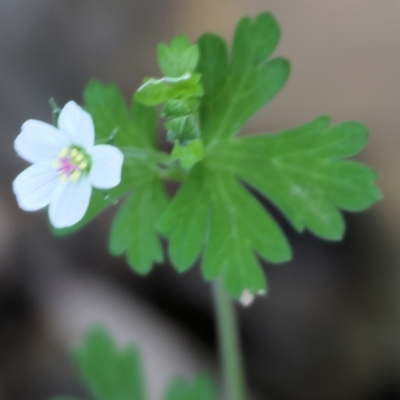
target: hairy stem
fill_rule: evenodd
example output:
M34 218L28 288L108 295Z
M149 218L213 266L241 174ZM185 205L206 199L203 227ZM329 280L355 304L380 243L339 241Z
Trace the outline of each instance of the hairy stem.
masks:
M222 364L225 396L226 400L246 400L240 348L239 344L237 324L233 302L225 290L223 283L217 280L214 284L214 292L219 340L220 355Z

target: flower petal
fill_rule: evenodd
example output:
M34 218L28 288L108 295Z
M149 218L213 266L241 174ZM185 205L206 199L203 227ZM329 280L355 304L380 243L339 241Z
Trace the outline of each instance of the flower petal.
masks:
M90 172L90 177L92 185L93 186L100 189L109 189L118 185L121 180L121 171L124 159L122 152L114 146L108 145L95 145L89 152L92 158L92 164Z
M13 190L17 198L17 202L22 209L26 211L36 211L48 205L52 201L55 191L60 183L60 179L56 170L49 165L34 164L26 169L16 177L13 183Z
M69 101L61 111L58 120L58 126L60 130L68 135L72 143L76 145L81 146L87 150L91 148L94 144L95 136L94 124L91 116L73 101Z
M81 220L86 212L89 205L92 189L89 178L85 176L74 182L70 181L62 184L57 190L57 192L50 204L49 209L49 216L51 224L56 228L62 228L72 226Z
M36 120L28 120L22 125L21 132L14 141L14 147L19 156L31 163L44 162L48 163L56 159L58 154L62 148L70 145L70 141L67 135L66 135L50 124Z

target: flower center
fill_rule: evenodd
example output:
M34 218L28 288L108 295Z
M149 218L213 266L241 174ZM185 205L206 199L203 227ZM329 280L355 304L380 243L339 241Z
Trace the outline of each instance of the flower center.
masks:
M88 171L90 167L90 158L88 154L82 149L77 147L71 147L69 148L63 148L58 155L57 159L52 164L54 168L56 168L58 173L61 177L61 181L64 182L69 181L73 182L80 178L83 173Z

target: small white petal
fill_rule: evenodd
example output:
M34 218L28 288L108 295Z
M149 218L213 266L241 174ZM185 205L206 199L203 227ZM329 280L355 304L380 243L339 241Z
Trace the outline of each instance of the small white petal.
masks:
M58 120L58 126L60 130L68 135L73 145L74 144L80 146L88 150L94 145L95 133L92 117L78 105L73 101L69 101L61 111Z
M89 205L92 189L89 178L86 175L74 182L68 182L61 184L49 206L49 216L51 224L56 228L62 228L74 225L82 219Z
M53 126L44 122L36 120L28 120L22 125L21 132L14 141L14 147L18 155L27 161L32 163L53 161L57 156L61 149L70 145L69 137Z
M248 306L252 303L254 299L254 295L249 291L247 289L245 290L244 290L242 294L240 299L240 303L244 306Z
M93 186L100 189L109 189L118 185L121 180L121 171L124 159L122 152L114 146L108 145L95 145L89 152L92 159L92 164L90 172L90 178Z
M16 177L13 183L13 190L17 198L17 202L22 209L26 211L36 211L48 205L51 201L57 188L60 183L60 180L56 170L49 165L34 164L26 169Z

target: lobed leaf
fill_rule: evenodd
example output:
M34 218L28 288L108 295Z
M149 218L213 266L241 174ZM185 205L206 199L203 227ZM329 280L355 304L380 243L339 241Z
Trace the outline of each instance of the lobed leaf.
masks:
M356 211L363 211L381 198L381 194L375 183L377 176L373 170L362 164L344 159L357 153L365 146L368 138L367 129L361 124L354 122L347 122L329 127L329 118L321 117L300 127L270 135L261 135L245 137L214 145L208 149L209 162L216 168L234 174L262 193L280 209L298 231L308 229L315 234L326 239L339 240L343 236L345 225L342 215L339 210Z
M381 194L375 183L377 176L373 170L358 162L345 160L365 147L369 134L362 124L351 122L330 126L328 117L321 117L300 127L269 135L257 135L223 141L207 146L205 158L190 173L174 200L170 204L161 218L160 228L170 241L170 259L179 271L186 270L200 255L203 249L202 269L205 279L222 278L227 289L238 299L245 289L254 294L267 288L256 254L271 262L283 262L291 258L290 248L282 232L266 211L238 181L240 179L257 190L274 203L286 216L298 231L306 229L326 239L337 240L343 236L345 227L344 220L340 210L362 211L381 198Z
M134 102L131 110L129 110L119 88L114 84L108 84L106 85L94 80L89 82L85 88L83 95L87 111L91 114L95 125L96 139L108 139L115 131L115 145L119 147L149 148L155 149L156 114L154 109Z
M163 186L159 179L154 179L153 181L138 187L134 194L126 201L119 211L115 219L111 230L109 247L112 255L123 255L126 251L128 263L138 272L144 274L150 271L154 263L159 263L163 261L163 251L155 229L157 221L168 203L168 199Z
M204 244L207 231L209 214L208 197L208 193L206 187L206 178L204 174L204 169L199 164L191 170L189 175L172 201L166 209L159 221L159 229L169 240L169 258L176 269L181 273L191 267L199 256Z
M289 65L286 60L278 58L268 61L279 40L280 33L278 25L270 13L262 13L252 20L246 17L239 23L234 36L232 54L229 58L225 42L216 35L207 34L199 39L200 57L198 71L202 76L204 91L200 106L201 138L205 144L203 159L190 172L176 196L167 208L160 221L160 229L169 239L169 254L172 262L179 271L187 270L201 255L203 276L207 279L222 278L227 289L238 299L245 289L252 294L265 291L266 284L257 256L271 262L287 261L291 256L290 248L281 230L240 181L260 192L280 209L299 232L306 229L326 239L337 240L343 236L345 225L341 210L360 211L369 207L382 196L375 184L377 176L373 170L359 163L345 159L358 153L367 144L368 132L362 124L351 122L330 126L328 117L322 117L300 127L274 134L234 138L248 119L280 90L289 75Z
M209 235L202 262L202 270L206 279L214 279L221 276L229 292L238 299L246 289L252 293L266 293L266 284L263 272L256 257L255 253L267 260L274 263L288 261L291 257L291 251L286 239L280 228L270 216L252 196L236 179L229 174L221 172L214 172L209 193L212 213L209 230Z
M146 80L141 87L139 87L134 96L136 101L146 106L154 106L170 100L181 99L189 99L193 97L200 96L203 94L203 89L200 80L200 74L186 74L176 78L166 77L159 79L150 78Z
M198 63L199 57L199 50L197 44L191 45L187 35L179 35L173 39L169 45L163 43L159 44L157 49L158 61L161 70L164 75L168 77L179 77L189 72L190 73L194 72Z
M209 280L222 275L226 287L234 297L239 298L245 289L254 292L266 292L266 282L261 268L256 257L256 253L270 262L282 262L291 258L290 248L281 230L278 226L256 200L229 174L208 169L200 162L191 172L176 197L166 210L160 221L160 229L168 237L170 244L169 250L171 260L179 272L188 269L199 256L204 245L205 249L202 264L203 276Z
M108 333L102 329L98 328L90 331L86 336L83 346L75 352L75 356L80 373L97 400L143 400L147 399L145 392L143 374L140 357L137 349L132 346L128 346L122 350L119 350Z
M252 20L246 16L239 24L235 33L231 60L228 59L228 53L224 41L217 36L208 34L204 35L199 39L200 59L198 70L202 75L202 81L204 88L204 94L201 105L201 120L202 136L206 144L213 142L226 140L237 134L250 117L276 95L285 83L289 75L289 64L285 59L277 58L267 62L267 60L274 50L279 40L280 34L279 26L271 13L262 13Z

